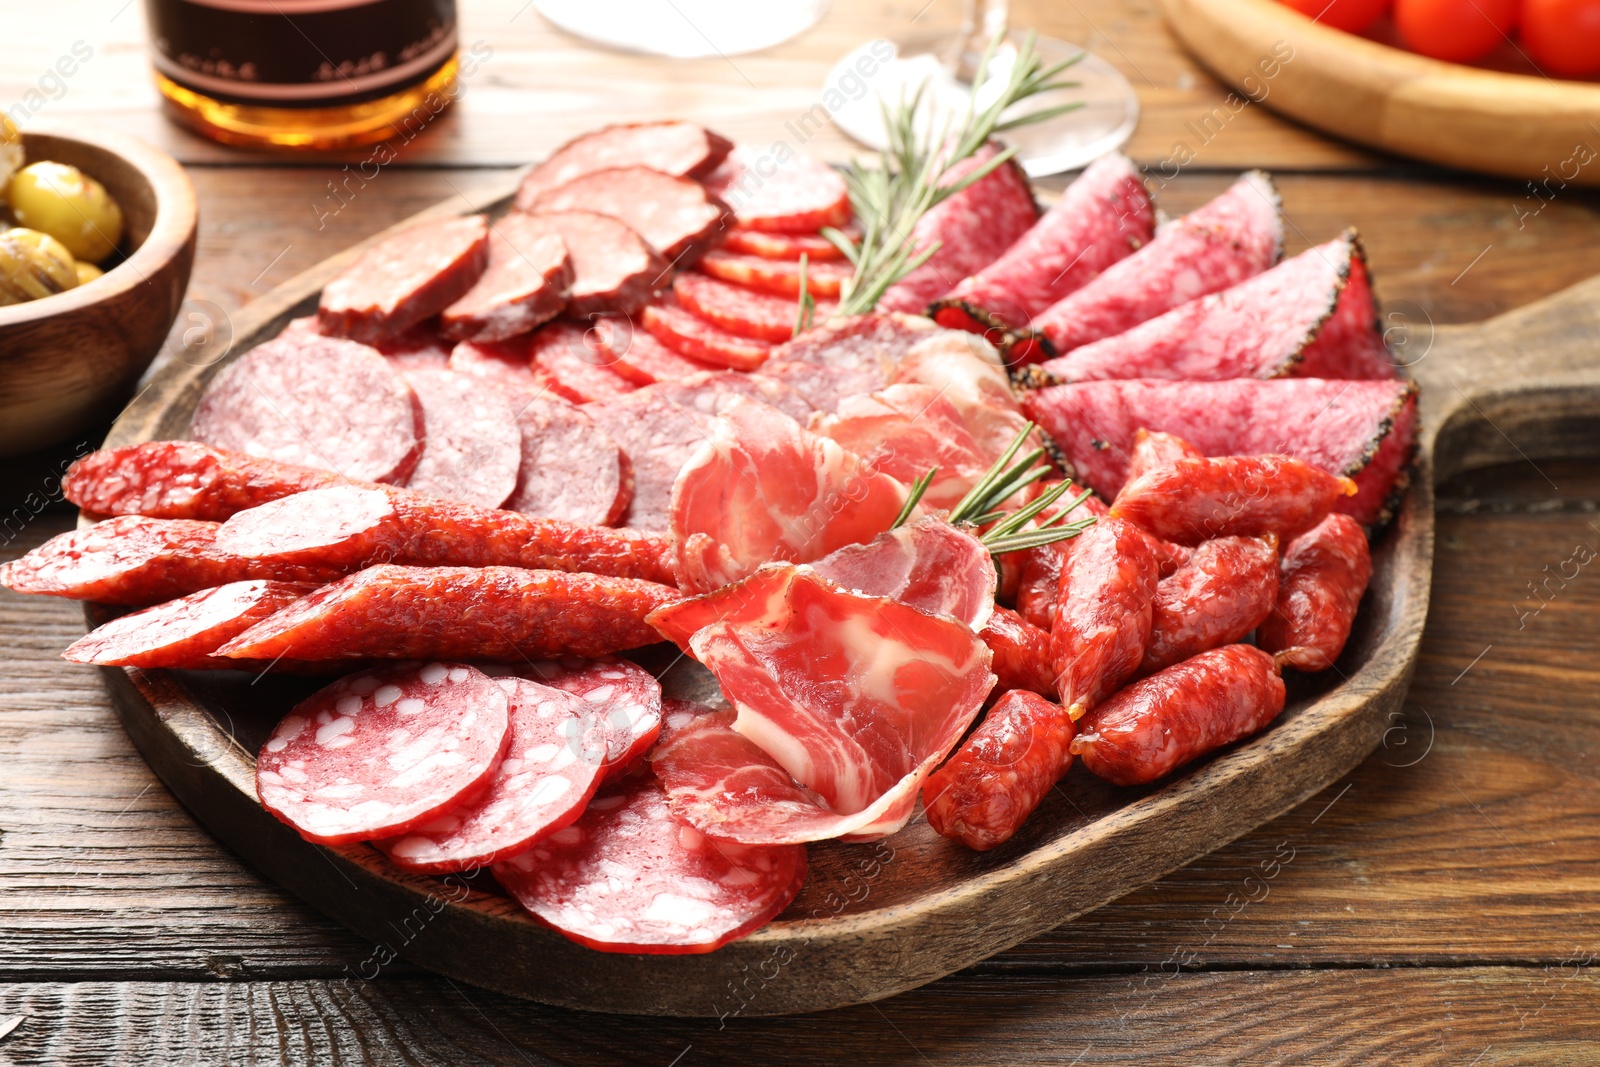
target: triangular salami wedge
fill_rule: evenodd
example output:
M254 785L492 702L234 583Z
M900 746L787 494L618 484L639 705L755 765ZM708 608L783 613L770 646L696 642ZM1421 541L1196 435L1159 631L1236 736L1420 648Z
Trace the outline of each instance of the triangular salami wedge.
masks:
M1055 439L1083 482L1110 499L1124 484L1136 430L1164 431L1186 439L1207 456L1285 453L1355 481L1359 492L1336 506L1367 526L1384 521L1412 456L1416 385L1406 380L1342 381L1314 379L1237 380L1216 382L1178 382L1154 380L1099 381L1049 387L1025 395L1023 408Z
M963 280L934 305L933 316L943 326L981 332L1026 326L1033 317L1094 279L1103 271L1149 242L1154 231L1154 207L1137 168L1127 157L1115 152L1102 156L1079 176L1038 222L993 263Z
M1396 374L1377 327L1377 315L1360 244L1353 230L1335 240L1313 248L1231 288L1188 303L1122 333L1077 348L1068 355L1042 364L1042 368L1062 381L1146 378L1193 380L1294 377L1364 380L1391 378Z
M1268 175L1254 170L1241 177L1226 192L1190 214L1160 228L1151 242L1035 317L1030 329L1046 338L1058 355L1123 331L1189 301L1229 287L1274 265L1282 254L1282 225L1279 195Z

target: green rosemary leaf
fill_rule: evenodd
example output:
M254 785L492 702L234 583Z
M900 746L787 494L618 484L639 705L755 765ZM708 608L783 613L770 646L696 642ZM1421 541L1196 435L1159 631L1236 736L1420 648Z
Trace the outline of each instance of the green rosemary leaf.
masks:
M799 261L799 293L796 319L791 336L797 336L812 326L814 320L816 304L808 288L808 255L802 251Z
M933 467L925 474L917 479L909 489L906 501L897 517L891 525L890 529L897 529L908 520L921 500L937 474L939 467Z

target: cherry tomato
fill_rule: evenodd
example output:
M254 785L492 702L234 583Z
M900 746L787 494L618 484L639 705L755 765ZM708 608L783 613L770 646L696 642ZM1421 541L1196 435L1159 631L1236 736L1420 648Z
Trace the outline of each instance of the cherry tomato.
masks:
M1600 73L1600 0L1523 0L1521 19L1521 36L1524 47L1534 61L1547 72L1565 77L1580 77Z
M1368 27L1388 9L1391 0L1281 0L1285 5L1327 26L1349 32L1360 32Z
M1455 62L1470 62L1482 57L1501 43L1515 26L1518 12L1518 0L1395 0L1394 20L1404 42L1416 52L1437 59Z

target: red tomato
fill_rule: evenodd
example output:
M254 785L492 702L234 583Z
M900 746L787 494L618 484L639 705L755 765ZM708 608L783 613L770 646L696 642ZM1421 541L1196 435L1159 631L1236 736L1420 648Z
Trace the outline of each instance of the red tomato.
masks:
M1600 0L1523 0L1521 20L1521 41L1532 59L1547 72L1566 77L1580 77L1600 73Z
M1388 9L1391 0L1280 0L1287 6L1327 26L1349 32L1360 32L1368 27Z
M1433 58L1455 62L1471 62L1490 52L1506 38L1517 22L1518 0L1395 0L1394 20L1401 36L1412 50Z

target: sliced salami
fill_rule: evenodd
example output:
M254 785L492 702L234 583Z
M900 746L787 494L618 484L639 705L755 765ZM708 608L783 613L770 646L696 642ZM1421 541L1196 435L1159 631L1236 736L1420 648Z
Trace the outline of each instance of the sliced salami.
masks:
M640 778L598 796L581 819L522 854L494 866L495 878L536 918L573 941L600 951L655 954L708 953L761 927L782 911L798 892L807 870L804 846L755 847L710 840L672 817L664 790L651 778Z
M622 523L640 530L665 531L670 528L669 510L673 484L685 463L709 434L712 420L737 397L749 397L773 405L796 419L808 419L811 407L800 396L782 384L759 377L723 371L698 375L654 385L620 398L587 406L584 410L616 441L630 461L634 478L633 499Z
M890 313L869 313L830 321L812 328L773 350L772 361L799 361L867 370L883 374L918 343L939 333L940 328L925 317Z
M700 372L718 370L716 366L682 354L663 344L629 318L604 317L594 321L595 335L614 371L640 386L687 377Z
M954 508L983 477L993 460L968 431L960 411L936 387L918 384L897 384L870 395L849 397L840 402L835 414L814 416L810 428L864 459L868 466L909 485L933 470L934 476L922 499L928 508L947 510Z
M403 371L415 368L441 368L446 365L454 343L440 334L429 321L412 327L397 337L385 341L377 347L380 352Z
M1039 215L1027 177L1015 160L1009 160L976 182L931 208L916 223L911 237L917 250L938 246L932 257L886 291L876 305L880 310L921 313L964 278L993 263L1037 222ZM942 184L954 184L994 157L1000 150L992 143L949 168Z
M567 294L573 279L573 266L565 243L539 217L511 213L491 226L488 266L471 289L441 312L440 331L455 340L497 341L528 332L560 313L567 303Z
M1058 354L1121 332L1184 303L1230 287L1273 266L1282 254L1282 225L1279 196L1269 177L1260 172L1249 172L1217 198L1188 215L1159 229L1153 239L1136 253L1112 265L1092 281L1035 316L1031 328L1046 337Z
M978 332L1027 326L1034 316L1078 289L1152 238L1155 219L1154 206L1136 166L1123 154L1112 152L1093 163L1068 187L1059 200L996 261L964 279L938 301L934 316L941 325Z
M1339 239L1311 249L1233 287L1180 306L1120 334L1079 347L1066 356L1042 364L1042 368L1061 381L1143 378L1195 380L1295 377L1368 380L1396 376L1376 326L1376 313L1353 231ZM1351 284L1359 268L1360 284Z
M525 514L588 525L608 525L617 521L626 509L632 493L632 472L615 442L580 409L553 397L522 397L515 423L520 432L520 473L506 508Z
M664 258L676 265L688 265L707 247L714 234L723 226L724 206L697 182L636 165L590 172L538 195L527 208L533 212L588 211L610 216L626 224Z
M402 835L375 842L376 846L398 865L411 870L439 873L474 869L521 852L573 822L581 816L599 784L604 746L602 731L586 702L567 693L519 677L496 679L508 698L509 743L485 790L475 799L455 806Z
M1307 379L1277 379L1212 382L1178 382L1147 380L1090 382L1051 387L1024 394L1024 408L1055 440L1084 483L1106 496L1114 496L1124 484L1135 431L1141 428L1173 434L1187 440L1206 456L1289 454L1331 473L1354 478L1359 491L1335 507L1367 526L1385 519L1411 460L1415 418L1415 385L1401 380L1354 382Z
M242 664L212 656L217 647L314 589L312 585L259 580L229 583L111 620L81 638L62 653L64 659L76 663L147 668L202 669L238 669Z
M309 661L361 658L474 658L515 662L564 654L598 657L659 642L659 634L643 620L650 612L681 597L675 589L640 580L502 567L408 567L382 564L323 587L258 624L218 649L219 656L268 660L287 655Z
M640 235L615 218L590 211L574 210L566 211L544 211L528 216L561 238L568 251L573 274L567 293L567 315L582 318L597 314L632 314L649 300L654 290L665 281L669 265Z
M663 720L663 701L660 683L648 671L626 660L614 659L585 661L569 658L561 660L540 660L519 668L524 676L581 698L604 727L606 748L601 770L606 778L620 777L656 742Z
M531 394L537 395L547 390L546 380L534 372L530 358L530 338L519 337L500 342L459 342L451 351L448 369L456 373L502 389L508 398Z
M761 376L783 383L797 393L818 412L833 413L846 398L874 393L884 388L888 383L882 371L875 367L865 365L858 367L798 361L775 361L770 358L761 368Z
M366 251L324 287L318 307L318 324L324 333L375 344L397 336L461 298L473 287L489 262L488 222L478 215L427 222L390 237Z
M582 325L558 321L542 329L533 336L530 348L530 365L535 376L549 392L577 404L611 399L633 391L637 386L608 365L611 358L605 349L601 347L592 331Z
M792 339L799 312L799 305L795 299L778 296L726 282L697 272L687 272L676 276L672 290L682 305L697 316L730 333L771 343L782 343ZM825 321L835 311L836 303L819 301L815 310L816 321Z
M298 336L274 339L256 347L224 368L208 385L195 410L190 433L209 445L305 466L323 468L355 480L404 483L418 462L425 427L420 402L397 368L368 346L337 338Z
M796 261L803 255L811 262L845 259L842 252L830 241L819 234L769 232L735 226L727 231L722 246L730 252L759 256L763 258ZM860 240L858 232L845 232L852 242Z
M733 148L731 142L702 127L679 120L612 125L586 133L558 148L543 162L532 168L519 185L514 207L525 211L544 193L597 170L638 166L680 177L700 177L713 172Z
M294 707L277 725L257 756L257 793L266 809L310 840L322 844L342 844L399 834L479 795L488 783L509 741L508 700L497 682L466 665L435 662L384 667L352 674L315 693Z
M521 462L521 436L511 407L503 395L468 377L445 370L424 368L409 371L406 378L422 404L425 424L431 428L423 453L406 484L409 488L433 495L491 508L501 506L518 486L518 473Z
M748 230L809 235L826 226L841 227L850 221L852 214L847 186L837 170L801 154L780 163L736 148L716 170L706 177L705 184L716 197L728 205L739 226Z
M732 401L713 424L707 440L693 454L678 475L671 493L671 529L677 544L680 584L689 591L704 592L751 575L763 563L775 560L809 562L845 545L863 542L890 528L906 501L906 487L828 439L808 432L798 423L768 405L742 398Z
M659 341L683 355L733 370L750 371L759 368L771 351L770 343L731 333L686 310L669 296L645 307L640 318L641 325Z
M796 299L800 295L800 263L738 254L717 249L709 252L700 260L699 269L708 275L763 292ZM847 262L822 261L817 263L808 263L805 275L807 292L817 299L834 299L840 295L842 283L852 275L853 267Z

